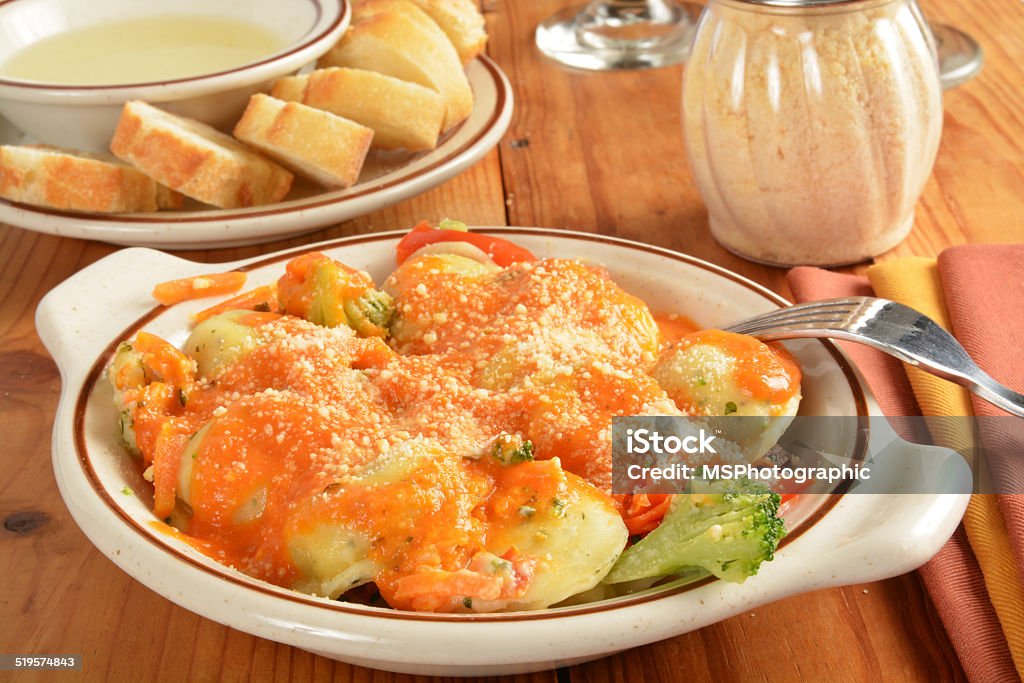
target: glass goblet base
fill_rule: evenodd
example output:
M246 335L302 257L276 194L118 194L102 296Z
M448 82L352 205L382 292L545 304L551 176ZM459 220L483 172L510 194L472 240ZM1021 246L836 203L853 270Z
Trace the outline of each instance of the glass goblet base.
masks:
M951 26L939 23L931 23L931 28L935 41L943 89L949 89L963 84L975 77L981 70L984 58L982 49L975 39L963 32Z
M538 49L549 58L567 66L579 69L603 71L654 68L682 63L688 57L701 6L670 2L627 2L611 0L606 2L592 2L588 5L567 8L548 18L536 28L535 39Z

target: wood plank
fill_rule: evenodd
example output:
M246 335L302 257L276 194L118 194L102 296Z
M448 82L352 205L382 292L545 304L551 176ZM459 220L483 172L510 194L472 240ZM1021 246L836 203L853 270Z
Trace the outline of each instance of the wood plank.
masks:
M891 580L795 597L761 607L688 635L576 667L572 672L573 681L592 683L617 680L757 681L954 681L965 680L953 650L939 646L941 627L926 604L927 597L914 573ZM920 656L908 659L907 652L917 652Z
M933 174L918 207L914 231L906 241L880 259L914 255L934 256L948 246L969 243L1003 243L1024 241L1024 144L1024 88L1024 39L1019 32L1005 28L1024 24L1024 7L1019 3L993 3L980 12L960 3L928 2L921 5L929 20L957 26L981 42L986 58L980 76L966 85L946 92L943 138Z

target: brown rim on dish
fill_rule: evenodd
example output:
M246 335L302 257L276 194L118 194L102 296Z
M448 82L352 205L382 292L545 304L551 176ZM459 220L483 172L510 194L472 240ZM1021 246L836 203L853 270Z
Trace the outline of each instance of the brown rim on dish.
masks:
M88 400L119 344L167 309L158 305L130 325L107 346L89 370L76 400L74 412L74 441L79 463L93 489L103 502L132 529L160 549L197 569L245 588L306 605L358 615L411 620L450 622L480 622L549 619L606 611L670 597L711 583L714 577L680 586L651 589L635 595L609 599L588 604L528 612L477 614L445 614L423 613L371 607L311 596L241 575L233 575L206 565L182 550L168 544L126 513L114 500L102 484L92 465L85 439L84 425ZM746 288L781 306L790 305L788 301L771 291L726 269L691 256L654 246L603 235L538 228L495 227L473 230L488 233L564 238L608 244L663 256L714 273ZM853 460L862 463L866 457L869 431L867 400L853 367L833 343L826 340L814 340L824 346L842 370L852 393L862 428L858 429ZM786 546L820 521L838 502L853 483L844 479L828 496L799 527L788 533L779 548ZM391 231L343 238L315 245L320 250L371 242L397 239L406 231ZM238 268L247 271L285 260L295 254L311 250L312 244L275 254Z
M204 216L190 215L201 212L183 212L167 211L161 214L104 214L100 216L88 213L53 209L0 199L0 203L11 205L21 210L46 216L57 216L76 219L83 222L107 224L112 223L135 224L162 223L205 223L241 219L249 219L297 212L343 202L385 190L413 181L462 156L493 130L506 106L509 94L502 74L493 60L482 55L476 58L486 69L495 85L496 101L490 117L477 133L458 148L427 166L409 175L403 175L385 183L367 182L365 188L350 193L346 190L336 191L348 194L331 197L337 192L328 192L323 198L312 201L301 199L287 200L285 204L297 204L292 206L271 205L267 207L254 207L247 209L203 209Z
M34 90L81 91L95 92L95 91L170 85L187 82L196 82L252 69L303 50L322 38L348 19L352 10L348 0L338 0L340 4L340 11L336 19L316 34L284 51L274 53L262 59L230 69L195 76L159 81L150 81L134 83L97 85L64 85L0 78L0 86L4 86ZM308 0L314 5L315 15L313 26L319 23L324 14L324 10L320 0ZM0 7L18 1L16 0L0 0Z

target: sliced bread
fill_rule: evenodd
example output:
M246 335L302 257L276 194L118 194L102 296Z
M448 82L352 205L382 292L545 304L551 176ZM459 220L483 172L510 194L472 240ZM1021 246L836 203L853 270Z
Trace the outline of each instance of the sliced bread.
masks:
M446 111L443 129L447 130L462 122L470 116L473 106L473 94L454 46L434 20L409 0L382 0L387 4L374 13L367 12L363 19L355 23L332 50L319 60L319 67L349 67L375 71L430 88L438 92L445 99Z
M346 188L356 183L374 134L372 129L328 112L295 102L287 102L262 94L257 94L251 97L246 110L234 130L234 135L245 143L255 147L294 172L331 188Z
M314 71L307 75L282 78L274 84L270 95L278 99L294 101L332 113L371 128L374 132L372 147L382 149L405 148L416 152L435 148L443 124L446 108L443 98L434 90L376 72L359 69L333 67Z
M455 48L463 65L482 54L486 46L487 36L484 17L473 0L411 0L434 20L445 33ZM380 0L362 0L355 5L354 17L356 21L379 12L381 7L387 3Z
M291 173L246 147L231 137L197 121L173 115L140 101L130 101L125 104L111 144L111 152L167 186L199 201L222 208L238 208L273 203L281 200L289 192L293 178Z
M13 201L56 209L106 213L149 212L164 208L180 208L185 200L180 194L168 190L143 173L110 157L40 145L10 146L0 146L0 197Z

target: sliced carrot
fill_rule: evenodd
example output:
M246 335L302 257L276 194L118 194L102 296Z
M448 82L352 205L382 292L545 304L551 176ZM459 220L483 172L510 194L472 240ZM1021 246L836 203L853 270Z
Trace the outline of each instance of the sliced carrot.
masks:
M803 481L799 481L795 479L777 479L772 483L771 488L780 495L780 504L784 504L797 498L813 486L817 481L813 479L807 479Z
M173 404L178 401L177 391L169 385L161 382L152 382L139 391L135 398L138 402L133 417L133 425L135 434L136 444L142 455L143 461L147 464L152 464L155 445L157 441L165 423L172 419L166 414L174 409Z
M275 283L254 288L201 311L193 315L194 322L199 323L209 318L230 310L246 310L272 312L278 310L277 285Z
M379 585L385 598L390 605L401 608L410 608L417 611L436 611L444 609L460 596L465 597L495 600L501 596L502 578L496 575L487 576L464 569L451 572L433 568L424 568L418 571L402 576L395 581L393 586Z
M154 481L154 515L161 519L167 516L174 510L178 475L183 451L187 444L189 436L175 431L170 421L162 425L154 447L153 471Z
M161 283L155 286L152 293L153 297L162 304L167 306L188 300L236 293L244 286L247 277L244 272L233 271L225 273L218 273L174 280Z
M636 494L631 497L624 507L622 516L630 535L642 535L654 530L661 522L670 507L672 499L671 494Z

